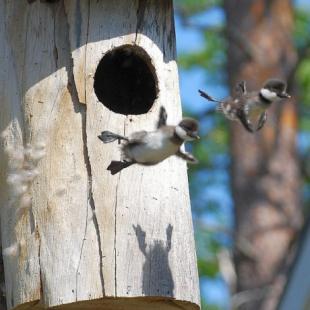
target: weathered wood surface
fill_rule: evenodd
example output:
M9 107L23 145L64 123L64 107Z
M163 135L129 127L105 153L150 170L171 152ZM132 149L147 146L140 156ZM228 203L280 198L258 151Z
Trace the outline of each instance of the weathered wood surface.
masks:
M112 177L106 169L111 159L119 159L120 153L117 144L104 145L96 138L103 129L128 134L136 130L154 129L160 105L164 105L168 112L168 123L176 123L181 117L177 70L175 59L175 41L172 5L171 1L85 1L67 0L54 3L7 0L0 2L0 98L1 102L0 127L2 136L0 182L2 248L5 252L4 260L7 308L30 309L57 306L61 309L95 309L103 306L107 309L147 309L199 309L199 290L186 170L186 164L177 158L171 158L154 167L133 166ZM125 44L141 46L150 56L157 74L159 94L151 110L147 114L127 116L111 112L98 101L93 86L95 70L103 55L111 49ZM29 182L20 196L13 196L20 184L6 182L7 174L13 174L14 156L22 154L27 143L34 149L45 147L45 155L37 164L38 176ZM31 195L31 208L20 214L22 198ZM22 166L27 165L26 155Z

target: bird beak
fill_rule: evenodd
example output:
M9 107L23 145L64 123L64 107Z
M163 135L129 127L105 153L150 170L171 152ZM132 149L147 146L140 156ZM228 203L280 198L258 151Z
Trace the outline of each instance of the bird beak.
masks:
M291 96L285 92L278 94L278 97L283 98L291 98Z
M195 139L200 139L199 134L198 136L198 132L192 132L187 135Z

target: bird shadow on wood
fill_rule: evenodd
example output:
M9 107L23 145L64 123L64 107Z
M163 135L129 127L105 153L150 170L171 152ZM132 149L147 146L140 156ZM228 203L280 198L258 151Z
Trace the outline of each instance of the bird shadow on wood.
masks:
M166 242L159 240L154 240L151 244L147 245L145 239L147 234L142 229L140 225L135 226L133 225L138 242L140 251L144 254L145 260L142 271L142 294L149 296L163 296L174 297L174 283L171 270L169 265L169 261L168 256L171 249L171 243L173 227L170 223L166 229Z

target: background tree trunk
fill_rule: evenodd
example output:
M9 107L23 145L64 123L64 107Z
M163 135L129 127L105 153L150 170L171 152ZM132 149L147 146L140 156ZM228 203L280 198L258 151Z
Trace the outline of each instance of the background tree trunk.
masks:
M168 123L175 124L181 117L177 70L175 59L175 39L172 1L107 0L95 1L23 1L7 0L0 2L0 92L1 104L0 123L2 136L0 189L2 245L4 256L7 308L36 309L62 305L57 309L95 309L105 307L112 309L176 309L199 309L198 277L185 162L174 157L152 167L133 166L112 177L106 169L111 160L119 160L120 152L117 143L103 145L97 137L103 129L127 135L137 130L154 130L160 106L164 104L168 113ZM94 89L95 73L102 58L110 49L123 46L123 67L140 70L141 66L133 67L130 60L133 54L150 70L158 92L156 100L147 113L132 115L115 113L98 101ZM131 80L127 80L115 93L122 96ZM115 89L113 84L110 90L105 88L105 96ZM112 76L103 70L103 78ZM139 94L134 94L134 99L139 99ZM140 83L149 83L141 79ZM99 89L103 84L99 81Z
M236 214L235 262L238 278L237 292L244 292L240 301L241 306L237 309L275 309L285 281L285 268L290 244L302 222L300 199L300 178L296 151L297 109L294 97L289 102L274 104L268 114L268 120L265 126L259 133L249 134L238 124L231 125L232 185ZM289 81L297 59L292 40L293 14L291 0L226 0L224 5L227 17L228 67L229 82L232 89L237 81L246 80L249 91L259 89L267 78L276 77ZM294 85L289 84L288 92L294 95Z

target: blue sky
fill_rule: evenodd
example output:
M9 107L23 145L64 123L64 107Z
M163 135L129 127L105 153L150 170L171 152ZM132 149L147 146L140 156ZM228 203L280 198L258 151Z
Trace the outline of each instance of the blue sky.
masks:
M206 90L207 92L211 90L206 83L206 74L204 70L197 68L185 71L179 68L180 80L180 88L182 101L187 110L194 112L201 112L206 110L206 101L198 95L198 88ZM176 14L175 22L176 26L177 48L178 54L188 53L200 50L203 46L203 35L198 31L188 27L183 27L180 20ZM224 20L224 15L221 9L212 9L206 13L198 14L194 19L196 24L202 24L215 26L221 24ZM216 96L222 97L228 94L226 88L222 85L212 86L212 93Z

